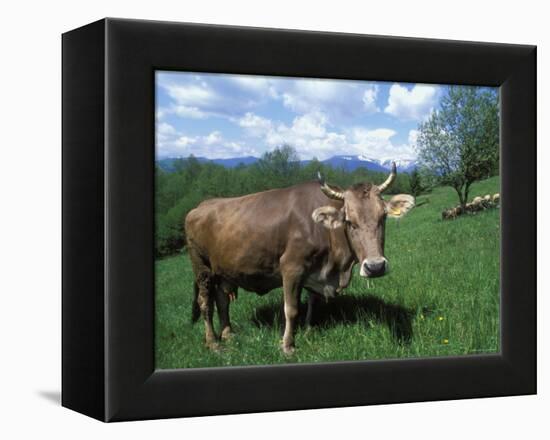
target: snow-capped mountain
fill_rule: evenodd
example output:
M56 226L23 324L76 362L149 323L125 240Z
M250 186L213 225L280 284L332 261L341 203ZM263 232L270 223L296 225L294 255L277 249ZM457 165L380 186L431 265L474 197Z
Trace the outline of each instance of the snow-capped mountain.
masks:
M419 165L415 159L398 159L394 160L390 159L383 159L378 161L384 168L391 169L391 163L394 161L398 170L404 172L409 172L415 169Z
M321 163L327 164L335 168L343 168L347 171L353 171L358 168L364 168L375 171L379 171L381 172L386 171L386 168L376 161L367 157L363 156L350 156L346 155L344 156L334 156L328 159L321 161Z
M352 171L358 168L362 167L367 169L381 172L391 170L391 164L395 161L398 172L411 172L417 165L417 161L410 159L399 159L395 160L391 159L377 159L362 155L353 156L351 155L346 155L344 156L334 156L329 159L322 161L322 163L326 163L338 167L344 167L347 171Z

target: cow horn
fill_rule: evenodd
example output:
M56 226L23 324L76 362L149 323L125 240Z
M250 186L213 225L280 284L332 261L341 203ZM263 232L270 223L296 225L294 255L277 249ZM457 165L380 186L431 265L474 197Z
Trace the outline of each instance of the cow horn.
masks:
M344 200L344 197L343 192L337 191L331 188L325 181L320 172L318 172L317 175L319 182L321 186L321 189L326 196L333 199L340 200Z
M392 162L392 166L390 174L386 180L385 182L378 186L379 191L382 192L386 190L389 186L391 186L394 181L396 177L396 166L395 162Z

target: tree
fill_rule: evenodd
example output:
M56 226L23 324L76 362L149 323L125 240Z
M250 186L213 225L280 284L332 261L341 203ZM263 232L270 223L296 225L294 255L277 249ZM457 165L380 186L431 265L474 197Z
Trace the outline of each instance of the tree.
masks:
M415 167L411 173L410 172L409 179L409 187L410 187L409 191L414 197L418 197L425 189L422 182L420 175L420 174L416 168Z
M259 169L268 182L270 187L276 187L287 186L293 183L299 172L300 166L298 154L294 148L286 144L264 153L258 163Z
M434 112L426 122L420 124L417 142L418 157L421 166L434 183L451 186L456 190L462 208L467 203L470 186L475 182L498 173L499 149L498 93L490 89L475 87L451 86L446 94L442 99L440 109Z

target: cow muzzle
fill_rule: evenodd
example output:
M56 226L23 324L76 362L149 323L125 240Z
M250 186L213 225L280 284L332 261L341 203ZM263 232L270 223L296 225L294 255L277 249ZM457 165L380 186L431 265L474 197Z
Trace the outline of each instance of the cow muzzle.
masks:
M383 276L386 272L388 268L388 263L386 259L382 257L383 258L370 259L366 259L361 263L360 272L360 276L372 278L377 277Z

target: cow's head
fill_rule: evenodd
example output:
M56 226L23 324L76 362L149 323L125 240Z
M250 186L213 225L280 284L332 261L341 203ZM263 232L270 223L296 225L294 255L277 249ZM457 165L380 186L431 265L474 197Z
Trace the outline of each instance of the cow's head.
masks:
M395 181L396 167L393 162L391 173L384 183L377 185L366 183L355 184L345 190L329 186L319 174L321 189L327 197L338 200L343 201L343 206L339 208L330 205L317 208L312 213L313 220L329 229L334 229L344 227L349 244L360 265L360 275L366 277L374 277L384 275L389 264L384 255L385 223L387 216L397 218L404 216L408 211L414 207L415 201L414 197L404 194L395 195L389 200L383 200L381 194Z

